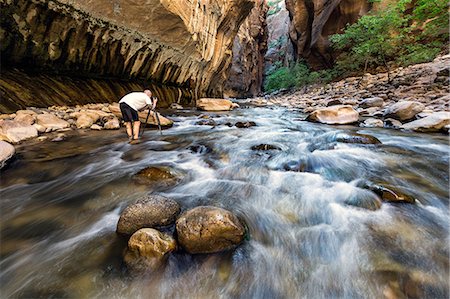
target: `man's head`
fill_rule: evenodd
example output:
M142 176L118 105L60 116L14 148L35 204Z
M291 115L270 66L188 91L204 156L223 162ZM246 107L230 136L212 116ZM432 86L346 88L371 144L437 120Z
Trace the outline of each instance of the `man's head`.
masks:
M152 97L152 93L149 89L145 89L144 92L148 97Z

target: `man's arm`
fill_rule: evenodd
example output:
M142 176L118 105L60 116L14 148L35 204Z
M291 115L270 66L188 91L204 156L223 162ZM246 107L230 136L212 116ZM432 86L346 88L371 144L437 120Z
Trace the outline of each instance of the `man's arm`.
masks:
M158 100L158 98L154 97L152 99L152 109L153 111L156 107Z

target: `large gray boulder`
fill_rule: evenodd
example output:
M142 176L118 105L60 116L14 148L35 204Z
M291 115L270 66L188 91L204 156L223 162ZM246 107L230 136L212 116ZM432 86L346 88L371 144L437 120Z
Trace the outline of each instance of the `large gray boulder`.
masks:
M147 195L125 208L120 217L117 226L117 233L126 235L130 235L142 228L151 228L169 225L175 222L176 217L180 211L180 207L178 203L172 199L157 195Z
M432 113L432 114L421 119L417 120L405 124L400 128L407 130L411 130L421 132L437 132L442 130L450 124L450 112L444 111L439 112Z
M221 208L210 206L199 206L184 213L177 219L176 226L179 244L188 252L193 254L200 253L210 253L217 252L233 248L243 241L245 234L245 228L238 218L229 211Z
M349 124L357 122L359 118L358 112L353 109L351 105L337 105L329 107L320 108L312 112L307 118L308 121L318 122L326 124Z
M425 109L425 105L419 102L411 101L400 101L390 106L386 109L384 113L384 117L387 117L397 119L401 121L409 120L413 118L417 114L421 112Z
M17 143L24 140L38 136L38 131L34 126L11 120L0 120L0 140L4 140L13 143Z

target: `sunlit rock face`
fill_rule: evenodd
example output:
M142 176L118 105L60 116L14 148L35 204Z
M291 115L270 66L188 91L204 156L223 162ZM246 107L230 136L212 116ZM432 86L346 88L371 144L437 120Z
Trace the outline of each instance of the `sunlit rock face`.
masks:
M299 59L305 59L312 68L317 69L331 67L334 59L336 55L330 47L329 36L337 33L341 33L347 24L351 24L355 22L372 8L372 4L364 0L286 0L286 7L289 11L291 17L290 36Z
M232 51L232 62L226 75L227 79L224 88L224 96L237 98L242 97L250 97L258 95L262 91L262 86L264 67L264 58L267 48L267 33L266 16L268 8L265 0L256 0L257 3L243 23L240 28L237 35L234 40Z
M19 68L35 75L54 74L80 78L118 79L137 82L142 86L150 84L160 87L157 95L166 97L165 103L187 101L191 103L200 96L221 96L224 74L231 60L233 42L240 25L248 15L257 0L70 0L43 0L35 1L21 0L15 1L1 0L2 24L0 35L2 66L6 69ZM13 102L21 97L10 85L2 83L2 94L8 95L7 100ZM57 79L57 83L64 84L64 80ZM173 90L167 92L166 87Z

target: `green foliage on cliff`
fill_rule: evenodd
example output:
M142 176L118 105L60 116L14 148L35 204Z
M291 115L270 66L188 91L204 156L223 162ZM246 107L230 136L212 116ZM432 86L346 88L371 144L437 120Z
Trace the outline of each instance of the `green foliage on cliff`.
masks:
M316 83L328 83L337 76L336 70L311 71L308 67L305 62L301 61L296 63L292 66L288 67L280 67L273 70L268 75L265 80L264 88L266 92L269 92L277 90L286 88L287 89L297 87L301 87Z
M344 51L337 59L337 68L344 71L362 70L365 66L372 67L380 66L392 62L396 65L406 65L430 61L435 58L437 54L443 50L448 41L448 5L447 0L400 0L394 4L368 15L361 17L358 22L347 27L344 33L333 35L331 40L335 48Z

